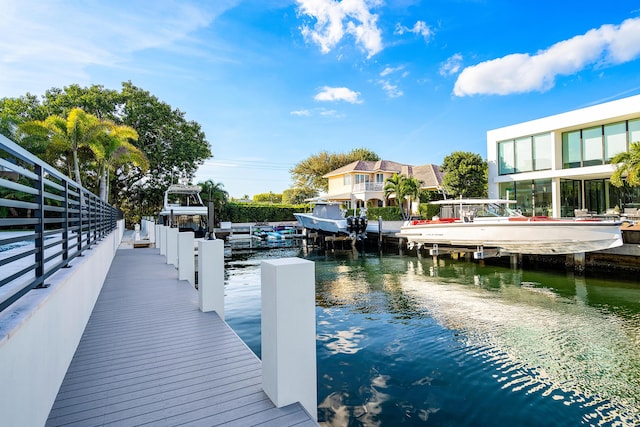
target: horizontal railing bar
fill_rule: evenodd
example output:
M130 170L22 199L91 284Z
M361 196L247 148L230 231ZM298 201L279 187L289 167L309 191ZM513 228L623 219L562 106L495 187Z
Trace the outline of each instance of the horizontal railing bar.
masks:
M4 159L0 159L0 166L1 166L11 171L19 174L27 178L36 180L37 176L34 172L14 163L8 161Z
M3 178L0 178L0 187L9 189L25 193L34 195L38 194L38 190L33 188L13 181L7 180Z
M0 199L0 206L9 207L21 208L28 209L36 209L38 208L38 204L36 203L17 200L9 199Z
M17 254L6 258L0 259L0 266L5 265L10 263L27 257L28 256L34 255L36 253L36 249L34 248Z

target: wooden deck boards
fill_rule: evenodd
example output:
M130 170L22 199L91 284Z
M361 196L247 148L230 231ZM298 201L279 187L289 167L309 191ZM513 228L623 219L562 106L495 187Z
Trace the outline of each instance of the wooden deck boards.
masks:
M261 362L215 312L203 313L198 310L198 293L185 281L178 281L175 267L166 264L157 249L119 249L114 260L100 295L49 416L46 426L75 426L142 425L165 426L318 426L298 403L277 409L261 389Z

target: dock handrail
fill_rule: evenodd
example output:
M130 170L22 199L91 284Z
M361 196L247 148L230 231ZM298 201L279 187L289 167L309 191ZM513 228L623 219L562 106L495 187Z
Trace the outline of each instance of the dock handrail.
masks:
M68 266L70 261L90 249L92 245L117 228L117 221L122 218L122 212L113 207L54 168L4 136L0 135L0 272L0 313L31 290L40 287L46 287L45 281L58 270Z

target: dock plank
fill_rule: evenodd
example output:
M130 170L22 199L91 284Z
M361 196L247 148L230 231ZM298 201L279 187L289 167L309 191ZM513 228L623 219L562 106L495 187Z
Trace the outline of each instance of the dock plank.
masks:
M50 413L46 426L150 425L158 426L197 425L210 426L227 425L318 426L299 404L277 409L263 391L261 385L261 362L216 313L201 313L198 308L198 295L188 283L177 279L177 270L164 262L157 249L120 249L116 254L102 290Z

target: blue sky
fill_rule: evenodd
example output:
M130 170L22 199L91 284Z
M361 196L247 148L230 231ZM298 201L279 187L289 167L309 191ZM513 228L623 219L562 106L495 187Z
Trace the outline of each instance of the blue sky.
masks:
M595 1L431 0L306 0L124 1L0 0L0 97L14 97L30 93L40 95L52 87L99 84L117 90L125 80L147 90L202 125L214 155L199 171L196 180L220 181L233 198L272 191L278 193L291 186L289 168L319 151L344 152L364 146L385 159L410 164L440 163L452 151L470 151L486 157L486 131L493 129L640 93L640 3L636 0Z

